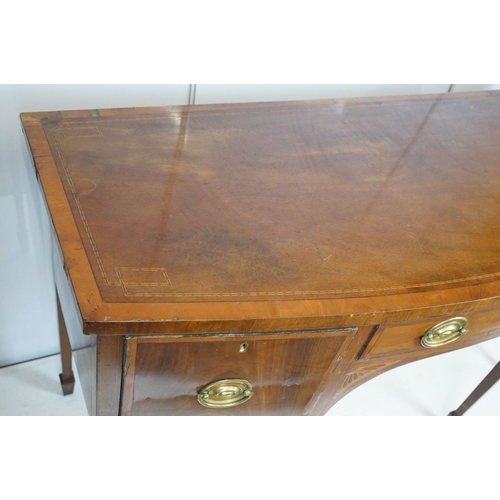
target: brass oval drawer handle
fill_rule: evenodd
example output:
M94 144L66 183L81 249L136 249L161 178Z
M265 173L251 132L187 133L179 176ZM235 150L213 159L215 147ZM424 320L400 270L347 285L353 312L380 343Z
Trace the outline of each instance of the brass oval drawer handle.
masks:
M433 348L445 345L456 341L468 332L467 325L467 319L463 317L456 317L439 323L427 330L421 339L421 345L426 348Z
M251 384L247 381L243 379L226 379L207 384L198 394L198 402L205 407L214 408L226 408L236 406L246 402L253 396L253 392Z

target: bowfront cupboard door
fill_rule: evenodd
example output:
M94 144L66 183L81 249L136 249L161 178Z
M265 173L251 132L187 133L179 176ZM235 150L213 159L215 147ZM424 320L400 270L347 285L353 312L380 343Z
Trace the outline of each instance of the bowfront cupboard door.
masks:
M311 413L322 391L343 359L356 334L355 328L324 331L271 334L167 337L130 337L126 339L126 358L123 377L121 415L303 415Z

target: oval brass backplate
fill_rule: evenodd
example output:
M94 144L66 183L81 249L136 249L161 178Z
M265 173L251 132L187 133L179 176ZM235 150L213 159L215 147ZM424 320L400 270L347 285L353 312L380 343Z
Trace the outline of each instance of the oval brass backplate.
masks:
M214 408L226 408L236 406L246 402L253 396L252 386L249 382L243 379L225 379L208 384L198 393L198 402L205 407Z
M457 340L468 332L467 325L467 319L463 317L457 317L441 322L428 329L421 339L421 345L426 348L434 348L448 344Z

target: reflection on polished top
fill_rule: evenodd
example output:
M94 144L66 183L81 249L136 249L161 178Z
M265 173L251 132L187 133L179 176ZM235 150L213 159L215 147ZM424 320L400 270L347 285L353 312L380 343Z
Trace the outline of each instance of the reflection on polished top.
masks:
M30 120L40 120L50 150L38 155L53 157L103 303L279 301L371 297L453 288L496 281L500 275L500 92L458 95L316 101L257 104L111 110L23 115L24 126L29 132ZM37 158L35 141L28 132L32 152Z

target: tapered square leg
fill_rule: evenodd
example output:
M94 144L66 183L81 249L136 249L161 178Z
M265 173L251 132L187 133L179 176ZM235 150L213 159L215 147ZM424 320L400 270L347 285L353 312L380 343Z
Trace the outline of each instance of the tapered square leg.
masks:
M458 409L449 413L448 416L461 416L495 384L500 378L500 362L495 365L495 366L482 381L467 398Z
M64 378L62 372L59 376L62 388L63 394L64 396L72 394L74 391L75 380L73 375L72 377L66 379Z
M68 334L61 308L59 297L56 290L58 314L59 332L61 352L62 372L59 376L64 396L72 394L74 390L75 379L72 369L72 352Z

